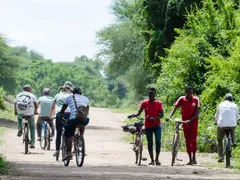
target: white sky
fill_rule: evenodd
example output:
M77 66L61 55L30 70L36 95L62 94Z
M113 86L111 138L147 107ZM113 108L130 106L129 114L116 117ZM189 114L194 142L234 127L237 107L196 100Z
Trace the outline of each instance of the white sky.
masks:
M98 48L95 44L96 31L98 31L110 24L114 22L114 17L110 12L109 7L111 3L111 0L0 0L0 34L2 34L10 40L10 45L19 45L17 46L25 45L29 48L37 51L45 57L53 60L54 61L73 61L76 56L86 55L91 58L97 53Z

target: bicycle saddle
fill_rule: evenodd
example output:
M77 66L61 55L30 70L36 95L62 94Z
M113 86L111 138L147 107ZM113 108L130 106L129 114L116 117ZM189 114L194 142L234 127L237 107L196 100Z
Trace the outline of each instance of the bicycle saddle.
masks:
M144 123L140 121L141 122L135 122L134 125L136 127L140 127L144 125Z

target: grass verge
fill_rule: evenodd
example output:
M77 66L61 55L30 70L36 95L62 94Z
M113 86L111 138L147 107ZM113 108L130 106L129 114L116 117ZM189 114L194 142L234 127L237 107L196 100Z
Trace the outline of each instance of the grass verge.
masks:
M0 175L7 175L8 173L8 163L7 163L5 158L1 153L0 155ZM4 143L3 142L2 137L3 135L6 131L6 129L2 127L0 127L0 144Z
M0 118L3 119L11 120L16 121L16 116L14 114L13 107L14 106L10 104L6 104L6 110L0 110L0 114L1 114Z
M136 108L110 108L111 111L115 113L125 113L132 114L137 112L139 110Z

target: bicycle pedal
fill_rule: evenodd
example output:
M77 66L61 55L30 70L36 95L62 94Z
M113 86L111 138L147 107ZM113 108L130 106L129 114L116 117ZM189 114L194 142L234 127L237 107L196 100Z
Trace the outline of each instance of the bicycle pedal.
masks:
M147 158L142 158L142 161L147 161Z

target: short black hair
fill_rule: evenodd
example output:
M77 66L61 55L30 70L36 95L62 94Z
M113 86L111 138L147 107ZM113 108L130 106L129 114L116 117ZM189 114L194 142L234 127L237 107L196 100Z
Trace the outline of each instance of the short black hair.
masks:
M156 88L153 87L149 88L148 92L149 91L155 91L156 93Z
M188 84L185 88L185 92L186 92L191 89L192 91L193 89L193 87L189 85Z
M73 94L78 94L82 95L82 91L80 87L78 86L77 86L73 88Z

